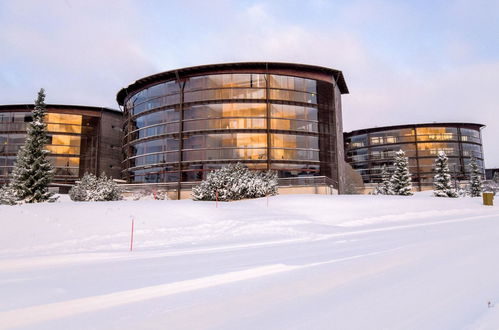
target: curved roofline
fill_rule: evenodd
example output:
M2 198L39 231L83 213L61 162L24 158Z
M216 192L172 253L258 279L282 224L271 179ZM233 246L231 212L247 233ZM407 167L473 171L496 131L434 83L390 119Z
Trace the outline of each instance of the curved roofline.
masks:
M456 122L436 122L432 123L407 124L397 125L377 127L355 130L348 132L344 132L344 135L350 136L352 135L356 135L368 133L388 130L409 128L420 127L444 126L454 127L458 126L463 127L469 126L474 126L480 129L484 128L486 126L483 124L476 123Z
M163 72L148 76L135 81L127 87L121 89L117 94L116 99L119 105L123 105L125 97L131 93L153 83L167 80L171 80L183 75L194 75L219 70L227 70L232 68L260 70L275 69L292 69L304 71L325 73L332 75L337 83L341 93L345 95L349 93L342 71L337 70L325 67L305 64L280 62L233 62L229 63L225 63L211 64L187 67Z
M82 110L101 111L105 111L115 113L124 113L120 110L111 108L94 106L79 105L57 104L45 104L47 108L62 109L78 109ZM0 112L5 110L20 109L32 109L34 106L34 104L6 104L4 105L0 105Z

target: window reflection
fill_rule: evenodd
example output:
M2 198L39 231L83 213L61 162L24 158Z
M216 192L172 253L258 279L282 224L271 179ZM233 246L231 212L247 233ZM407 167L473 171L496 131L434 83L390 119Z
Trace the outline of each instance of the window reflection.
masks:
M266 89L253 89L241 88L239 89L222 89L204 90L189 92L185 92L184 97L184 102L194 102L211 100L236 99L265 99Z
M271 119L271 128L278 130L291 130L295 131L314 132L318 132L318 123L316 122L302 121L282 119Z
M459 147L457 143L440 143L435 142L431 143L417 143L419 155L420 157L425 156L437 156L440 151L444 151L447 156L459 156Z
M235 117L265 117L267 105L264 103L222 103L220 104L212 104L191 106L184 110L184 119L205 119L212 118Z
M292 148L315 149L319 149L318 138L317 136L290 135L286 134L271 134L272 147L277 148Z
M185 91L191 91L203 89L224 88L239 88L243 87L256 88L265 88L265 74L216 74L214 75L209 75L189 78L186 82Z
M131 150L133 155L140 155L144 154L161 152L172 151L178 150L179 146L179 140L172 138L166 138L164 139L160 139L142 142L132 145Z
M272 159L277 160L292 160L313 161L319 161L319 152L315 150L305 150L283 149L277 149L273 148L271 151L271 155Z
M282 100L305 103L317 104L317 95L315 94L286 90L270 89L269 99Z
M232 129L266 129L266 120L259 118L233 118L231 119L222 119L200 120L186 121L184 124L184 131L209 130Z
M211 134L190 136L184 140L184 149L192 149L215 148L233 147L246 148L267 148L267 139L266 134L240 133L234 133L232 134Z
M232 149L211 149L199 150L183 151L183 160L188 161L218 160L263 160L267 159L267 149L256 149L252 148L236 149Z
M319 174L319 165L301 164L291 164L271 163L271 169L278 172L278 176L283 178L290 177L307 177Z
M453 140L457 140L457 128L447 127L417 127L417 137L418 141Z
M316 82L317 81L313 80L304 78L289 76L279 75L270 75L270 87L275 88L293 90L305 92L310 93L317 93Z
M276 118L297 119L301 120L316 121L318 120L317 112L317 108L291 105L281 104L270 104L270 111L271 117Z

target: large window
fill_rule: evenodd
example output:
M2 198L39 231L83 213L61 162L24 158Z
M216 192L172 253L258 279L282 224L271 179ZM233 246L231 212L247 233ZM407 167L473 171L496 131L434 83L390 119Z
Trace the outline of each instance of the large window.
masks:
M368 139L367 134L362 134L360 135L355 135L350 137L346 139L346 143L347 149L352 149L364 147L368 145Z
M266 134L250 133L234 133L230 134L217 134L195 135L185 138L183 144L184 149L193 149L216 148L267 148L267 141Z
M461 128L461 140L464 142L468 142L481 143L480 138L480 132L477 130Z
M458 143L440 142L429 142L425 143L417 143L418 149L418 155L421 157L429 156L433 157L437 157L438 153L442 150L448 156L459 156L459 147Z
M417 131L417 137L418 141L453 140L458 140L457 135L457 128L451 127L418 127L416 131Z
M220 104L210 104L190 106L184 110L184 119L202 119L215 118L238 117L266 117L266 103L222 103Z
M140 155L152 153L163 152L174 151L178 150L179 146L179 140L172 138L166 138L164 139L160 139L142 142L135 144L131 147L132 155Z
M414 129L400 129L398 130L393 130L385 131L370 133L369 136L369 141L371 145L384 144L391 144L405 142L414 142Z
M231 118L229 119L218 119L200 120L196 120L186 121L184 124L184 131L188 132L188 131L211 130L236 129L266 129L266 120L262 118Z

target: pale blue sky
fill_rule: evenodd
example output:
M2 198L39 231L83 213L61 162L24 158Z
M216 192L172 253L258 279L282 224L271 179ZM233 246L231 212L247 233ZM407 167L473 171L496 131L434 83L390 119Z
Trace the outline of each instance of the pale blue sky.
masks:
M420 122L447 121L467 121L487 124L483 132L486 167L499 167L499 21L499 0L381 1L376 0L330 1L323 0L301 1L216 1L48 0L44 1L0 0L0 104L32 102L39 87L47 88L47 102L117 107L114 94L121 88L144 76L180 67L230 61L286 61L327 66L344 72L351 93L343 97L344 126L346 131L365 127Z

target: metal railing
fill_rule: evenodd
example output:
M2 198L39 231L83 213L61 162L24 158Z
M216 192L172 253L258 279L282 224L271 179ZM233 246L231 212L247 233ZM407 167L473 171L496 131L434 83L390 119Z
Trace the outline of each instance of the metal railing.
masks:
M309 176L305 177L278 178L278 187L303 186L332 186L336 188L338 186L337 182L325 176ZM143 190L151 190L176 191L178 188L178 182L169 182L167 183L136 183L118 184L122 189L129 192ZM196 181L194 182L181 182L180 185L181 190L189 190L200 183L200 181Z

